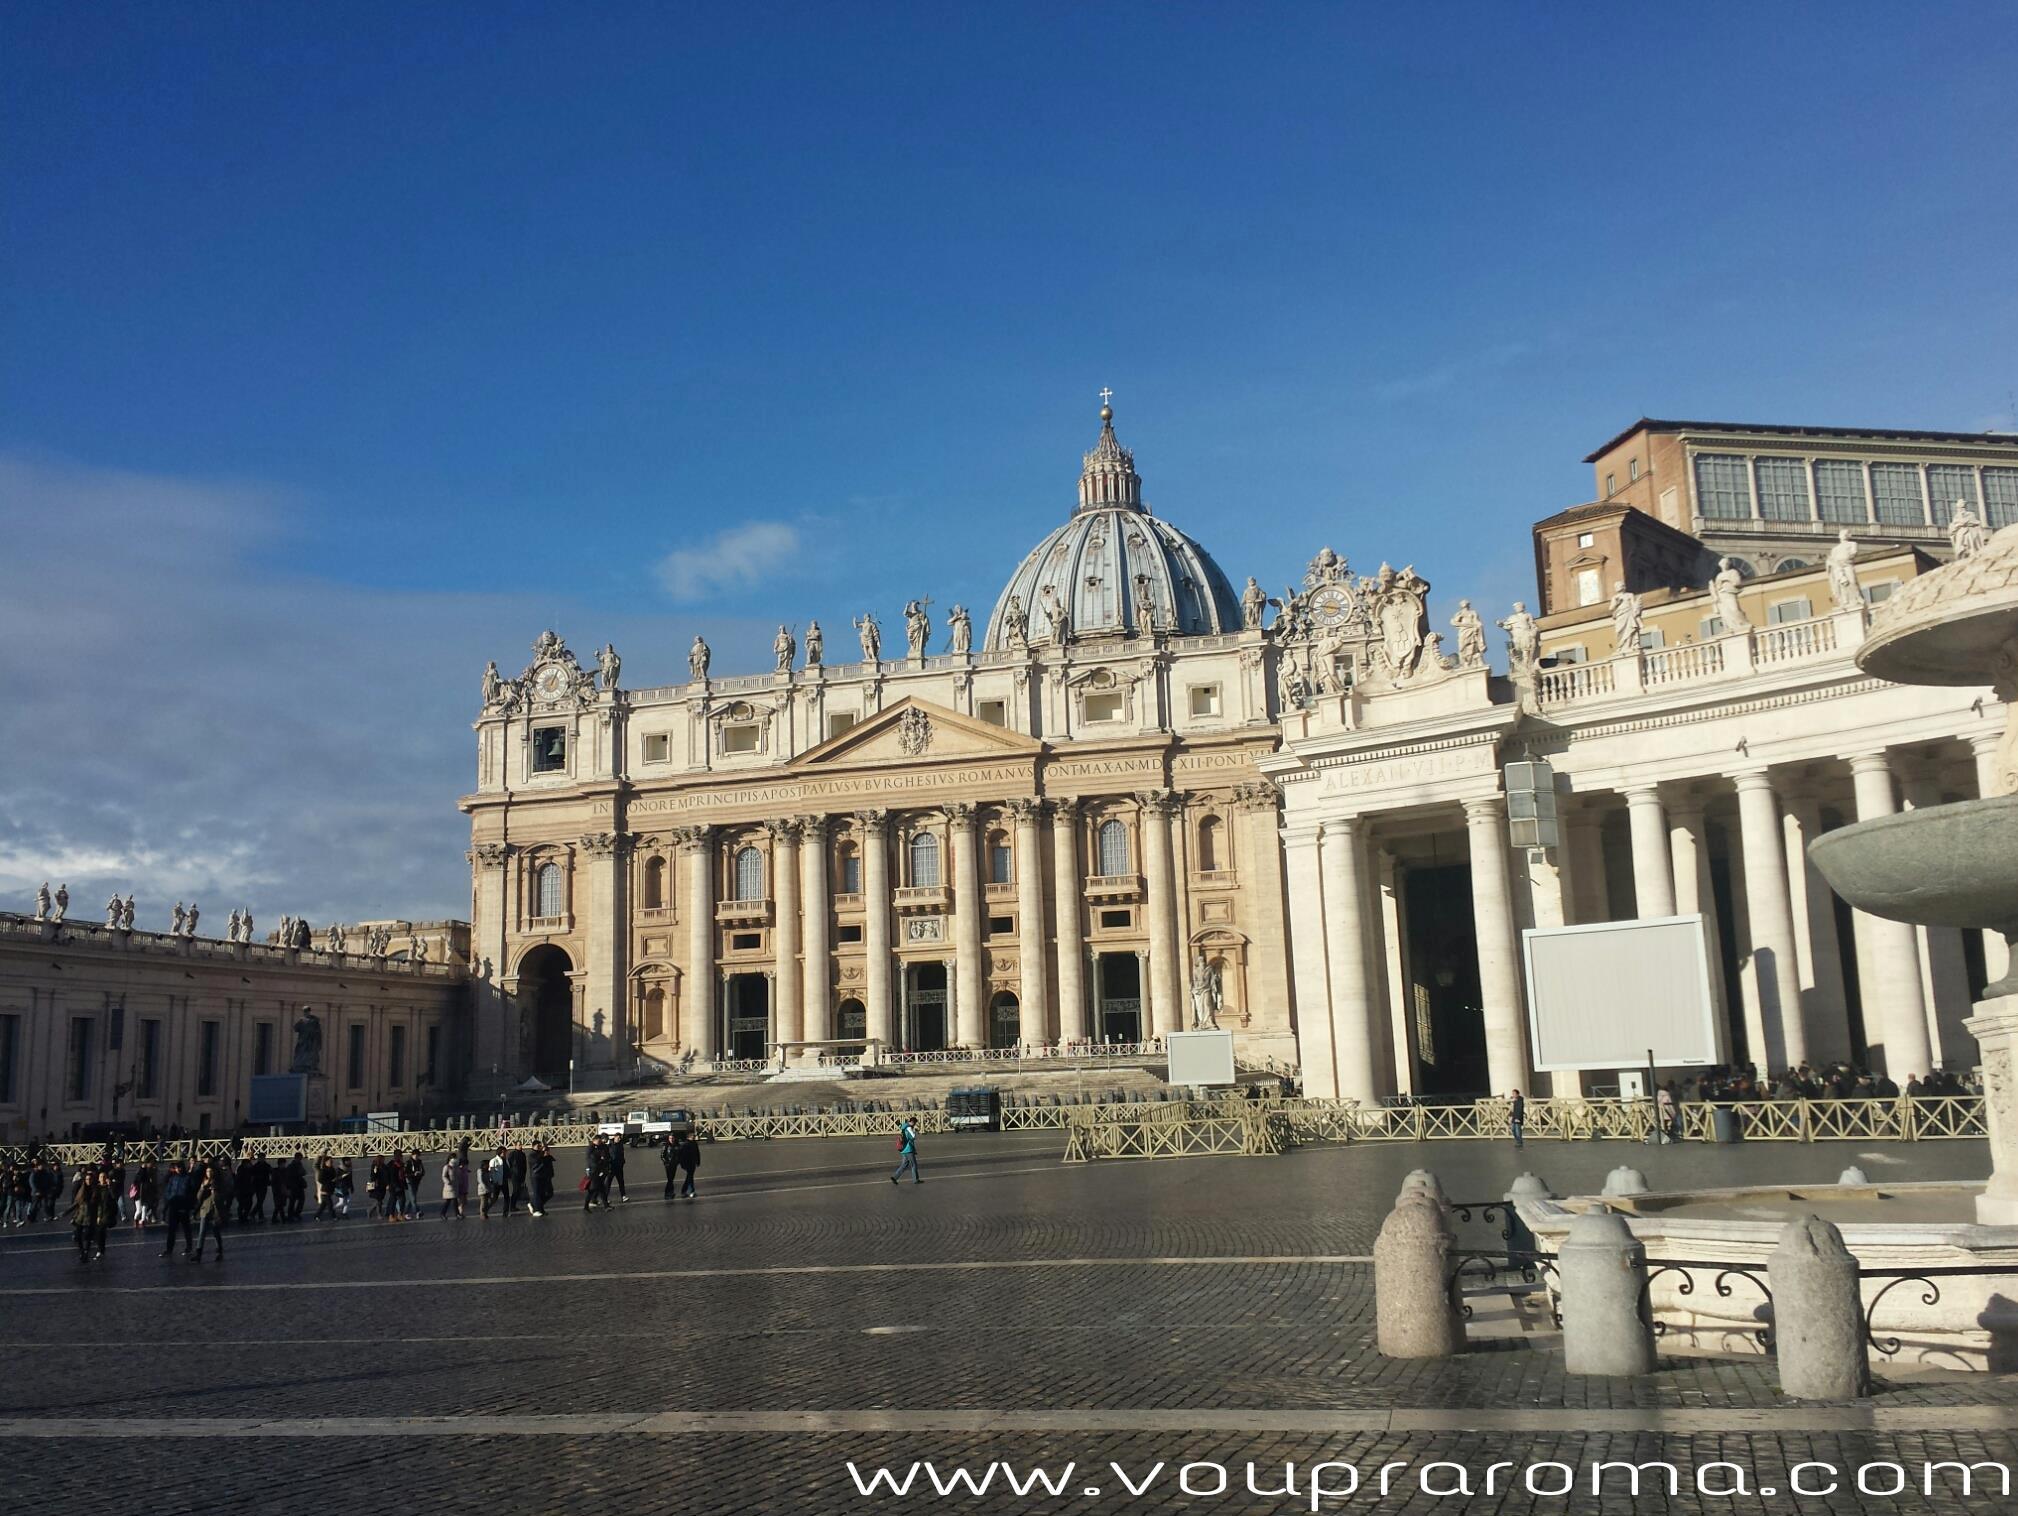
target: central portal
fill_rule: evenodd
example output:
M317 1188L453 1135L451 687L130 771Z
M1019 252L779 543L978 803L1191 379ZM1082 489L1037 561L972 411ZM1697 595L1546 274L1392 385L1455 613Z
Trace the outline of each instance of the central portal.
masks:
M908 965L905 971L905 1039L908 1050L916 1052L940 1051L948 1047L947 967L942 961L920 961Z
M770 1021L770 984L768 976L760 973L730 975L726 1000L726 1033L723 1042L727 1058L739 1060L760 1060L768 1057Z
M1108 1043L1136 1043L1142 1041L1141 959L1135 952L1110 952L1098 954L1096 977L1099 1003L1099 1028L1101 1040Z

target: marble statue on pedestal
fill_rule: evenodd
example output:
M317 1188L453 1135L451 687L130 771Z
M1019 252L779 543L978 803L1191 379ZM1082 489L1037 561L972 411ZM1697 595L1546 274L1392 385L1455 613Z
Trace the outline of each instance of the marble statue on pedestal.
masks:
M321 1023L311 1007L304 1005L301 1015L294 1025L295 1041L288 1072L313 1074L320 1072L323 1032Z
M1837 542L1832 546L1825 559L1832 598L1838 610L1860 609L1864 603L1855 568L1857 547L1846 527L1839 530Z
M1528 611L1523 601L1516 601L1509 616L1496 624L1508 635L1510 671L1518 677L1531 673L1538 661L1539 641L1539 628L1536 620Z
M1987 545L1990 533L1982 518L1975 514L1965 501L1958 499L1953 504L1953 512L1947 529L1956 561L1966 560L1982 550Z
M34 920L39 922L47 920L50 912L52 897L46 880L39 887L35 895L35 909Z
M880 626L871 610L853 620L852 624L857 631L864 662L874 665L880 662Z
M59 884L54 894L54 909L50 919L54 922L60 923L66 918L69 899L67 884Z
M1463 599L1450 624L1458 634L1458 656L1460 668L1476 669L1485 667L1487 656L1487 636L1482 618L1468 599Z
M808 625L804 646L806 667L815 668L822 666L824 643L823 633L817 620L811 620Z
M122 930L130 932L134 929L136 908L133 895L129 893L125 898L121 912L120 926Z
M972 652L972 622L970 613L962 604L956 604L949 614L948 622L950 651L955 655L966 656Z
M108 929L118 929L121 923L122 905L121 897L116 893L108 902L105 909L106 913L106 925Z
M1615 651L1620 654L1637 651L1643 623L1643 604L1641 595L1627 590L1623 581L1618 581L1611 599L1610 610L1615 642Z
M1254 576L1249 576L1241 598L1243 629L1249 631L1261 631L1263 619L1269 598Z
M703 638L698 633L690 647L689 655L690 673L693 682L705 683L708 678L708 671L712 652Z
M796 650L795 641L785 624L780 624L773 642L773 649L776 673L789 675L792 671Z
M621 659L611 643L606 643L605 647L596 655L603 689L607 691L617 691L621 667Z
M170 935L182 935L187 912L185 907L179 900L173 907L171 928Z
M1711 581L1709 588L1715 612L1726 634L1751 630L1751 624L1741 608L1739 597L1744 577L1731 557L1726 556L1718 559L1718 572Z

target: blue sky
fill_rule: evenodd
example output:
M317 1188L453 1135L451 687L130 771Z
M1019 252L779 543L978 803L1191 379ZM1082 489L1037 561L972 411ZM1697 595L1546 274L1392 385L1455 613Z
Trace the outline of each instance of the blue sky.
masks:
M0 606L10 727L34 750L0 791L0 900L63 873L94 910L112 887L274 915L466 914L467 719L484 657L514 669L549 622L581 649L614 638L633 684L680 678L695 630L717 644L717 670L760 666L775 622L893 613L914 593L986 607L1019 556L1066 513L1104 384L1155 509L1204 541L1231 575L1281 585L1326 541L1364 568L1413 560L1446 606L1462 593L1498 605L1532 589L1527 523L1589 494L1585 452L1639 415L1950 428L2017 427L2018 13L2011 5L1632 7L1110 6L10 6L0 21L0 517Z

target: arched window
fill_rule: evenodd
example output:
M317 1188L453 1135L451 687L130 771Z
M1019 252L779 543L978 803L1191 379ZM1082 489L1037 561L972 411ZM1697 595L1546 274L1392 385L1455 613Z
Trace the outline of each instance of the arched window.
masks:
M646 862L642 884L642 904L644 909L660 909L665 907L665 861L661 858L653 857Z
M937 886L940 882L940 854L937 836L929 832L919 832L912 837L909 844L910 882L912 886L921 887Z
M1129 870L1128 838L1125 825L1119 819L1109 819L1100 826L1097 836L1097 850L1098 872L1100 876L1114 876L1126 874Z
M655 1041L663 1038L665 1030L665 995L661 988L655 986L647 990L644 1000L644 1036L646 1041Z
M1012 855L1009 840L1005 833L996 830L988 835L988 883L1005 885L1012 883Z
M541 918L558 918L565 913L565 885L563 871L558 863L549 862L539 867L535 877L535 915Z
M1200 823L1198 830L1198 871L1204 873L1216 872L1224 868L1222 828L1219 818L1207 815Z
M734 859L734 899L741 901L755 901L763 898L763 861L761 851L754 846L744 846L736 852Z
M843 841L836 849L836 893L858 895L862 890L862 860L856 845L850 841Z

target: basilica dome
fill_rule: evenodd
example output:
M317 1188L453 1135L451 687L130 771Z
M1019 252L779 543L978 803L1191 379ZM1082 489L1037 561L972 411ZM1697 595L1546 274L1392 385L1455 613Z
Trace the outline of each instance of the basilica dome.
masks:
M1111 408L1102 406L1102 429L1094 450L1085 454L1077 507L1070 519L1046 536L1022 561L997 599L982 646L995 651L1013 645L1012 623L1022 620L1030 643L1052 643L1061 607L1069 638L1138 634L1146 624L1167 635L1190 636L1236 631L1242 625L1238 600L1224 572L1200 545L1144 508L1132 453L1120 445L1113 430Z

